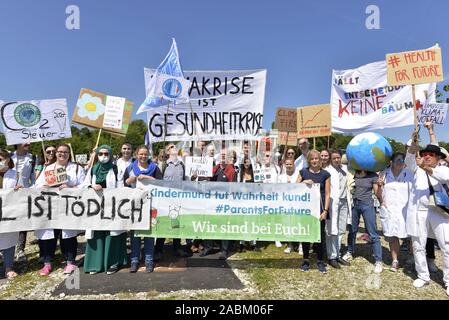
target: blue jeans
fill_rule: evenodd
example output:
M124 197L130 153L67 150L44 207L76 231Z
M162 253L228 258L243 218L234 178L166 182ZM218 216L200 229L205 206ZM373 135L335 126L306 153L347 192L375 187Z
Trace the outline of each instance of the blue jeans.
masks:
M131 241L131 263L138 263L140 260L141 238L137 237L134 236L134 232L132 232ZM145 265L153 264L154 244L154 238L150 237L144 237L144 245L145 261Z
M12 269L14 260L15 248L15 246L13 246L7 249L1 250L3 254L4 267L10 269Z
M373 203L361 202L360 200L354 199L354 206L352 210L352 222L350 230L351 230L348 236L348 252L353 253L355 252L356 237L360 220L360 216L362 214L365 225L367 231L372 242L372 246L374 257L376 262L382 262L382 250L379 236L377 232L376 219L376 215Z

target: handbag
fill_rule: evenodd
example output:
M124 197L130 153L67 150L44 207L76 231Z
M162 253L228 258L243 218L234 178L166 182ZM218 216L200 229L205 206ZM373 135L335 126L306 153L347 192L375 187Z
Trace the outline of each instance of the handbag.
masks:
M427 174L426 173L429 186L430 195L429 200L429 206L432 207L442 209L438 211L443 213L448 216L449 216L449 196L447 192L443 189L445 191L435 191L431 183L430 182L429 175Z

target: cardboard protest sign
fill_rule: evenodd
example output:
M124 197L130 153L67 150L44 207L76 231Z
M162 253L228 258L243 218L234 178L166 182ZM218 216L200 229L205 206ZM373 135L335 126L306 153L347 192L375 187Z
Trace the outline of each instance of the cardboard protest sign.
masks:
M288 132L278 131L278 139L277 141L279 145L297 146L297 141L298 140L297 136L297 132Z
M347 70L333 70L331 90L332 122L332 131L337 132L354 134L363 131L370 131L412 125L414 122L412 90L411 86L388 86L387 81L387 63L383 60ZM416 102L418 107L428 102L435 102L436 83L416 85Z
M388 85L406 85L439 82L444 80L441 53L441 48L435 46L428 49L386 54Z
M68 178L67 173L65 167L58 167L54 169L53 168L44 171L45 180L47 186L55 186L63 184L68 182Z
M7 145L11 145L44 141L56 140L71 137L71 131L67 107L67 103L65 99L53 99L51 100L39 100L12 102L0 102L0 112L6 138Z
M430 103L420 107L422 108L417 108L418 123L423 124L428 121L434 124L440 124L440 125L444 124L447 112L448 106L449 104L443 103Z
M88 155L86 154L76 154L75 157L75 161L78 163L83 164L87 164L88 162Z
M216 140L257 140L263 125L263 111L266 76L266 70L244 70L242 71L184 71L185 78L191 81L189 91L190 103L166 106L150 109L147 113L147 125L152 142L169 141ZM147 96L149 92L148 86L151 78L154 73L154 69L145 69L145 80Z
M331 136L331 108L329 104L323 104L319 105L316 105L301 107L297 109L297 136L301 138L327 136Z
M56 188L32 189L6 190L0 188L0 233L9 232L44 229L95 230L148 230L150 226L149 192L138 189L124 188L104 188L101 193L89 188L67 188L60 190Z
M296 109L286 108L277 108L276 113L275 124L275 128L281 131L296 133L298 129L297 128L297 111Z
M152 219L151 230L138 232L138 236L142 236L199 239L283 241L296 241L315 242L320 240L320 196L319 185L308 186L304 184L286 183L282 184L234 183L211 182L203 183L184 181L139 180L151 195L151 215Z
M80 93L75 109L72 120L72 122L95 128L101 128L105 131L114 134L125 136L127 132L131 118L133 109L133 102L119 97L110 96L91 90L83 88Z
M214 161L213 157L193 157L189 156L185 158L185 172L186 176L190 177L193 175L195 175L199 177L212 177L213 175L213 161Z
M258 182L262 183L266 180L270 180L271 178L271 168L269 167L267 168L260 168L254 169L254 182Z

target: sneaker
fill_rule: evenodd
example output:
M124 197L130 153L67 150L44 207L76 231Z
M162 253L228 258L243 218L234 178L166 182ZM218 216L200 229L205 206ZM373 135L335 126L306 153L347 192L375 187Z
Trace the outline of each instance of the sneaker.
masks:
M346 266L350 266L350 263L348 261L341 259L343 258L338 258L337 260L339 264Z
M275 241L275 243L276 247L281 248L282 247L282 243L279 241Z
M117 272L119 269L117 265L114 265L112 266L108 269L106 273L109 275L111 275Z
M395 259L392 263L392 264L389 270L393 272L397 272L399 269L399 262L396 260Z
M309 261L305 260L304 260L300 268L301 270L305 272L309 271L310 267L310 265Z
M49 274L52 270L52 268L51 264L47 263L45 263L43 268L39 271L39 274L42 276L48 276Z
M77 268L77 266L73 264L69 263L68 263L64 269L63 273L66 274L72 274Z
M299 244L298 249L298 253L299 255L303 255L303 251L302 246L303 245Z
M319 261L317 264L319 271L319 272L324 274L327 273L327 269L325 263L323 261Z
M140 262L131 262L130 271L130 273L136 273L138 271L139 263Z
M11 270L6 273L6 277L9 281L10 280L18 276L18 275L15 271Z
M151 262L151 264L146 264L146 272L148 273L152 273L154 270L154 266Z
M25 252L22 250L21 250L17 252L16 257L17 262L27 262L27 258Z
M383 271L382 262L379 261L375 263L374 272L375 273L381 273Z
M427 261L428 269L430 273L434 273L438 272L438 269L436 265L435 264L434 259L427 258Z
M89 272L90 275L94 275L98 273L97 271L93 271Z
M429 284L429 282L421 279L419 278L415 280L414 279L413 285L415 288L419 288L424 287L424 286Z
M329 261L329 265L336 269L341 269L341 267L337 260L338 259L330 259Z
M288 254L292 252L293 248L293 246L292 245L288 245L288 246L284 251L284 253Z
M342 258L344 260L348 262L354 259L353 258L353 257L351 252L347 252Z

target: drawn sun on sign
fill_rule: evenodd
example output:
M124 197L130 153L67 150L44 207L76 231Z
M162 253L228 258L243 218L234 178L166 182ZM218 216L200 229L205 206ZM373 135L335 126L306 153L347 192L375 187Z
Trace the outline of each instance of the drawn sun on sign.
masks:
M94 97L87 93L84 93L77 103L78 111L77 113L79 117L83 118L87 117L89 120L93 121L97 120L100 116L104 114L105 110L105 106L104 105L99 97Z

